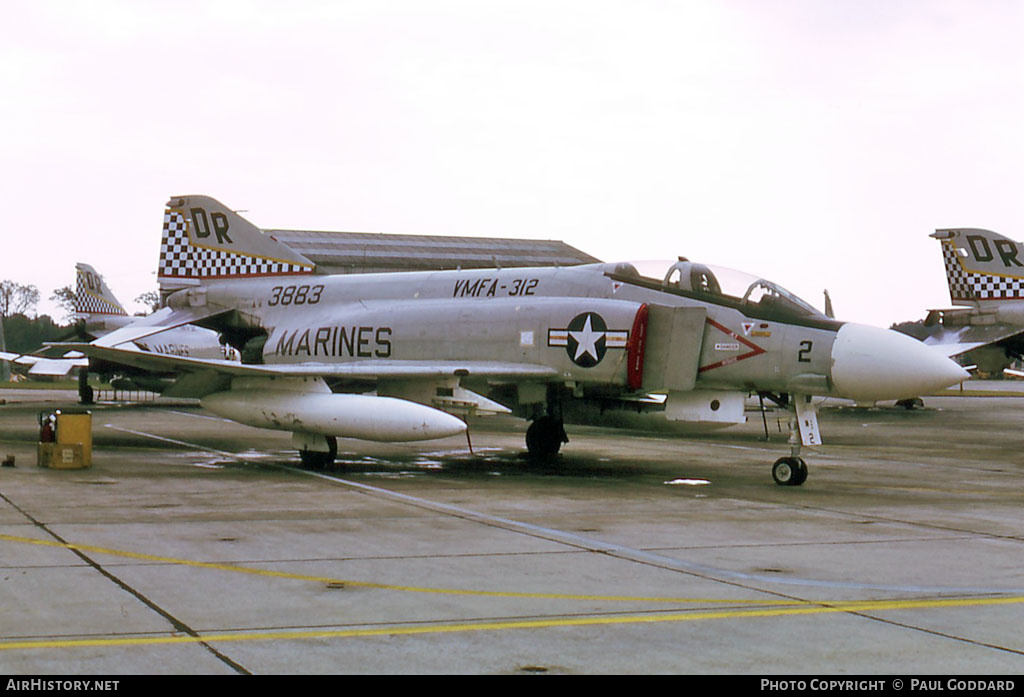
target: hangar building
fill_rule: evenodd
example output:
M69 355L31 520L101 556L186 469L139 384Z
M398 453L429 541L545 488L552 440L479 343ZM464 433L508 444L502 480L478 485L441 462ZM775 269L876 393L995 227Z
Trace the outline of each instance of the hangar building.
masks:
M462 269L535 266L567 266L601 261L561 241L549 240L435 236L397 234L284 230L264 231L317 264L317 274L331 274Z

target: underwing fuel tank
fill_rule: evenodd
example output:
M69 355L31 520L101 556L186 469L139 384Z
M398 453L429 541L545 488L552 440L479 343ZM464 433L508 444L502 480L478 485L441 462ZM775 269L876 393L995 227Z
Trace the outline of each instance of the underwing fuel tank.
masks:
M406 442L442 438L466 432L466 424L461 419L439 410L403 399L360 394L305 393L286 390L234 389L208 395L200 401L203 407L220 416L255 427L384 442Z

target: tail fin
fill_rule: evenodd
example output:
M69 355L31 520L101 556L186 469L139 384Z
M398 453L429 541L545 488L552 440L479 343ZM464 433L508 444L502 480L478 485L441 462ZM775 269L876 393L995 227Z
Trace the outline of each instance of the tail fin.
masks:
M941 241L951 301L955 304L983 305L996 301L1024 299L1024 246L997 233L982 229L963 228L959 229L939 229L930 236Z
M158 271L158 280L162 289L168 290L193 285L204 280L304 274L314 273L315 265L305 257L279 242L219 202L207 196L174 196L166 205Z
M74 309L77 316L84 317L91 315L107 315L128 316L127 311L114 295L102 277L89 265L81 262L76 264L76 283Z

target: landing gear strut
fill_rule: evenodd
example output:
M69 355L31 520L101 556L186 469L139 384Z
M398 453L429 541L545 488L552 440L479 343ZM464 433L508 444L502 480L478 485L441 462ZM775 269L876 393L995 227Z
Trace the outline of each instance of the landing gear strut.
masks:
M821 445L821 439L817 419L817 409L810 397L805 395L792 395L791 399L783 395L759 394L763 416L763 397L767 396L781 406L786 407L792 410L789 422L789 443L791 450L790 456L777 459L772 468L772 478L778 484L784 486L800 486L806 481L808 474L807 464L800 456L802 445ZM767 440L767 426L765 422L765 435Z

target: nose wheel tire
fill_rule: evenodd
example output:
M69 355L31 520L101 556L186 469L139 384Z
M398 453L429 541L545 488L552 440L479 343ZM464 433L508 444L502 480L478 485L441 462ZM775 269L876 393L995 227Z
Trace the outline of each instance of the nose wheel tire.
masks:
M775 462L772 469L772 477L777 484L784 486L798 486L804 483L808 475L808 469L804 459L797 457L783 457Z

